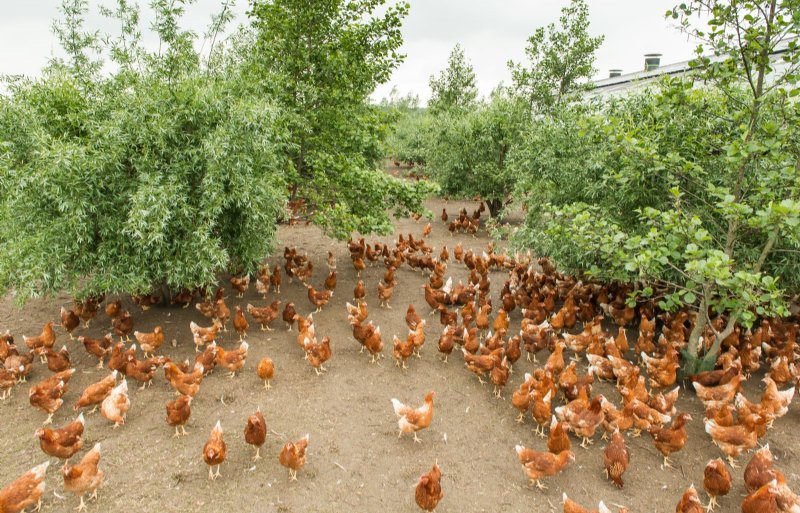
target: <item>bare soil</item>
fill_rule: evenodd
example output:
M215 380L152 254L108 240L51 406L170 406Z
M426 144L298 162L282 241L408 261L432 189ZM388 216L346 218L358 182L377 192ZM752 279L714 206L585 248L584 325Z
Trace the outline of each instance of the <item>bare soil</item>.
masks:
M429 311L420 288L426 278L406 268L400 269L391 309L378 308L377 285L384 268L368 268L364 273L371 319L383 329L386 359L374 366L353 338L346 317L345 302L351 300L356 278L345 244L326 238L315 226L282 226L274 263L284 245L297 247L312 257L316 270L312 282L321 288L327 251L333 251L339 259L338 287L331 303L314 317L318 336L330 335L334 351L325 374L317 377L294 342L295 331L288 333L279 321L271 334L252 328L249 335L250 353L244 370L232 380L219 370L205 379L192 407L187 437L176 439L165 421L165 404L175 396L160 371L152 387L140 392L131 382L131 407L125 427L115 430L98 412L87 417L84 452L100 441L104 450L101 462L106 478L97 503L89 503L90 511L226 512L417 512L413 495L417 478L437 460L443 471L444 498L437 512L560 512L562 491L586 506L596 507L597 501L629 507L632 512L672 511L684 490L693 482L701 491L704 465L722 454L703 431L701 405L692 392L683 391L677 407L693 415L687 447L673 457L677 469L660 470L661 459L648 435L628 440L633 457L621 491L603 477L601 440L587 450L576 446L577 460L560 475L547 480L548 491L531 490L512 449L518 443L545 451L545 442L534 434L530 418L520 425L508 398L535 364L520 359L501 400L493 398L491 385L481 386L455 352L445 365L435 347L441 328L436 317L428 317L427 340L421 359L411 358L408 371L397 368L391 359L391 335L405 336L404 312L410 302L424 315ZM29 405L24 384L0 408L0 487L46 458L33 435L46 416ZM195 309L157 308L144 312L124 297L122 302L134 314L136 330L148 331L161 324L168 340L177 339L177 348L165 343L160 352L176 360L195 358L189 321L206 322ZM70 303L67 295L29 302L22 310L7 299L0 304L0 327L11 329L22 346L22 335L38 334L45 321L58 319L59 305ZM798 490L798 459L798 409L794 405L765 437L792 487ZM428 389L437 391L434 420L417 445L409 436L399 439L389 398L419 405ZM85 386L108 373L94 368L96 361L60 330L57 345L66 344L78 370L53 425L59 426L75 418L72 406ZM436 214L429 242L437 248L459 242L480 251L490 240L483 230L476 239L462 234L452 238L438 217L443 205L453 215L462 205L474 210L476 204L432 200L428 206ZM209 482L200 450L217 419L222 422L229 451L218 481ZM276 458L284 443L310 433L309 454L297 482L291 482ZM253 463L253 449L242 440L246 417L260 406L271 430L260 461ZM44 511L69 511L79 501L63 490L59 461L53 460L48 474ZM313 310L301 285L284 283L279 299L294 302L303 315ZM744 492L741 469L733 471L735 486L716 511L738 512ZM269 355L277 366L272 390L266 392L254 369L262 355ZM424 221L398 220L396 234L379 240L392 241L398 233L421 234ZM102 311L89 329L75 331L97 337L108 331L108 320ZM265 304L252 286L243 300L229 294L228 305ZM760 397L760 376L754 376L745 387L751 399ZM235 332L227 331L219 342L228 349L239 345ZM37 364L28 382L35 383L49 375L47 368ZM468 276L462 264L451 264L447 272L457 280ZM595 388L619 404L620 398L610 385L601 384ZM506 278L502 272L492 274L495 295ZM519 325L519 311L513 313L511 332Z

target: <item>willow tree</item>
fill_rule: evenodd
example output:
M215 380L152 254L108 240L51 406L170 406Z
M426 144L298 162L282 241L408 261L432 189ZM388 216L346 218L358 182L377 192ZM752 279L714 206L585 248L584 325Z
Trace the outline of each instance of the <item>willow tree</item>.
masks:
M282 215L286 188L281 166L283 131L278 123L279 109L265 96L242 95L241 75L214 65L196 51L196 36L178 23L190 1L155 0L150 4L156 21L150 26L159 40L158 51L148 50L142 43L138 8L124 0L102 11L120 24L119 36L112 37L86 29L84 21L88 8L86 0L65 0L54 30L65 51L65 58L52 61L40 79L22 79L6 84L9 92L0 98L0 289L13 291L19 300L63 288L78 296L101 293L137 293L198 287L214 282L221 271L251 270L271 249L278 219ZM213 42L229 19L227 2L212 22L207 37ZM99 72L108 63L112 73Z
M368 101L377 84L388 81L392 72L404 59L398 50L402 44L401 24L410 7L405 3L387 6L385 0L253 0L249 14L255 32L253 46L244 55L243 63L258 88L275 99L285 114L289 135L285 149L292 199L302 199L313 213L314 221L336 237L347 238L352 231L389 233L394 228L386 211L393 210L397 215L424 211L422 200L429 189L426 184L405 182L391 177L377 168L383 156L383 142L388 130L386 112Z

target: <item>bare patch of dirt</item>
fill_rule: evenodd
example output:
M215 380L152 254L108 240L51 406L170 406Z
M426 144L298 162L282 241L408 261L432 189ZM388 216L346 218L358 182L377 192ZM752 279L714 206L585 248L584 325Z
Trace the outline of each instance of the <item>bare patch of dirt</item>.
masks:
M420 288L425 278L407 268L398 270L392 310L378 308L377 285L384 268L368 268L364 273L371 319L383 329L386 357L379 366L371 364L351 335L344 303L351 299L356 277L345 244L326 238L313 226L281 227L278 248L294 245L312 257L316 270L312 283L322 286L327 251L333 251L339 259L338 289L328 307L314 316L318 335L332 338L333 356L324 375L317 377L296 345L294 335L277 321L271 334L251 329L249 358L242 373L232 380L219 370L205 380L193 404L187 437L176 439L165 421L165 404L175 396L160 371L153 386L140 392L131 386L132 406L125 426L116 430L98 413L86 417L85 452L97 441L103 444L102 468L107 476L97 504L89 502L89 511L236 512L381 512L417 511L413 496L417 478L437 459L443 471L444 498L437 512L561 512L561 492L592 508L602 499L608 505L624 505L637 512L672 511L684 489L693 483L701 490L704 464L722 454L703 431L702 406L692 392L683 391L677 407L692 414L687 448L673 456L677 469L660 470L661 459L648 435L628 440L632 456L624 490L618 490L603 477L601 440L587 450L576 447L577 460L560 475L546 481L548 491L531 490L516 458L513 446L518 443L544 451L546 442L534 435L531 420L519 425L508 397L535 365L521 358L504 392L507 401L493 398L490 385L481 386L455 353L445 365L435 349L441 329L437 318L428 317L427 342L420 359L412 358L405 372L391 362L391 335L405 336L404 310L412 302L424 316L428 311ZM16 387L12 398L0 404L0 486L46 459L32 434L46 416L28 405L27 386ZM176 360L195 358L189 321L206 322L195 309L156 308L144 313L125 297L124 304L135 316L135 330L148 331L161 324L168 340L177 339L177 348L166 343L160 352ZM21 310L6 299L0 306L0 328L10 328L22 346L21 335L38 334L46 320L58 320L58 307L70 301L62 296L34 301ZM415 444L409 436L399 440L390 398L417 405L429 389L437 393L432 427L420 434L423 444ZM57 427L75 418L71 407L85 386L105 375L77 342L69 340L60 330L57 345L66 344L78 370L54 422ZM787 428L800 420L796 406L765 437L793 488L798 489L798 433ZM476 239L462 234L452 238L438 217L443 206L453 215L462 205L474 210L476 204L433 200L427 205L436 214L429 242L437 248L463 241L465 248L483 249L490 240L483 230ZM230 450L220 479L210 483L200 452L211 429L219 418ZM310 433L309 454L297 482L289 482L287 472L276 460L283 443ZM260 461L252 462L253 451L242 439L246 417L260 406L271 430ZM78 501L63 489L58 460L53 460L47 479L44 511L70 511ZM279 299L294 302L303 315L313 310L301 285L284 283ZM744 492L741 469L733 471L735 486L716 511L737 512ZM277 366L272 390L265 391L254 369L261 356L269 355ZM399 220L396 233L420 234L426 221ZM265 303L252 287L242 300L229 295L228 306ZM95 337L107 332L108 319L101 313L86 333ZM758 375L747 383L746 394L754 400L760 396ZM467 277L463 264L450 264L448 272L456 281ZM50 375L45 367L37 365L28 381L32 384ZM230 330L220 341L225 348L237 347L239 338ZM610 385L601 384L595 388L619 404L619 396ZM503 272L492 273L495 296L506 278ZM519 326L519 311L513 313L511 333ZM392 241L395 236L369 240ZM750 456L739 458L743 466Z

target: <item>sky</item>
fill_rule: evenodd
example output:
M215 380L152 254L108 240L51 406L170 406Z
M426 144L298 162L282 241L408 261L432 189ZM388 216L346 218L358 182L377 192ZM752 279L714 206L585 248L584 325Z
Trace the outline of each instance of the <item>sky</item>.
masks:
M523 60L526 41L536 28L558 20L561 8L568 4L568 0L410 0L410 13L403 26L405 62L396 69L389 83L379 85L372 97L378 99L387 96L394 86L402 94L410 92L418 94L424 102L430 94L428 78L442 69L453 46L459 42L474 67L481 94L487 94L500 83L511 81L506 62ZM597 79L607 77L609 69L620 68L626 73L643 70L645 53L663 53L662 63L666 64L690 59L694 45L663 16L678 0L588 0L592 35L605 34L605 41L596 54ZM34 76L59 49L51 30L52 21L57 15L58 0L4 0L0 20L0 74ZM219 9L221 0L197 0L187 12L184 21L186 27L203 33L213 12ZM88 20L89 26L107 32L113 31L113 26L96 12L99 4L109 4L110 0L90 0L93 13ZM246 22L247 0L236 0L237 22ZM145 42L155 46L156 41L145 32ZM141 6L148 1L139 0Z

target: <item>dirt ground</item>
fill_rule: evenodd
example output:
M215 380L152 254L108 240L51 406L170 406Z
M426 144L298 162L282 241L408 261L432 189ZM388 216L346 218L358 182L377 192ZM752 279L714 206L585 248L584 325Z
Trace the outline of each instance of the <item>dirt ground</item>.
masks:
M429 311L420 288L425 278L407 268L398 270L392 310L378 308L377 285L384 268L368 268L364 276L371 319L382 328L386 357L379 366L370 364L368 355L360 353L346 319L345 302L351 300L356 278L345 244L325 237L313 225L280 228L277 256L285 244L307 252L317 268L312 283L322 287L327 250L333 251L339 259L338 287L332 300L315 319L318 336L330 335L334 352L326 374L317 377L296 345L294 335L277 321L271 334L251 329L249 357L242 373L232 380L219 370L205 379L193 403L188 436L176 439L165 421L165 404L175 396L160 371L152 387L140 392L131 382L131 408L126 425L116 430L98 413L88 416L82 454L96 442L103 442L102 468L106 477L97 503L89 503L90 511L228 512L417 512L413 491L417 478L437 460L443 471L444 498L438 512L560 512L562 491L586 506L595 507L600 499L610 506L627 506L631 512L672 512L684 489L693 483L701 490L703 468L708 460L722 455L703 431L701 405L692 392L683 392L677 408L693 415L687 447L673 457L677 469L660 470L661 459L648 435L628 440L632 456L624 490L618 490L603 476L601 440L585 451L574 443L577 460L560 475L547 480L548 491L531 490L513 451L516 443L545 451L545 441L534 434L530 417L520 425L508 398L535 364L520 359L504 392L505 400L494 399L491 385L481 386L455 353L445 365L435 348L441 329L437 319L430 316L421 359L411 358L408 371L399 370L391 359L391 335L405 336L404 312L410 302L424 315ZM46 458L32 434L46 416L28 405L26 384L15 388L13 397L0 405L0 487ZM176 360L195 357L189 321L206 322L196 309L158 308L143 312L127 298L122 301L135 317L135 329L149 331L159 324L178 347L166 343L160 352ZM0 306L0 329L10 328L22 346L22 335L38 334L46 320L58 320L58 308L69 300L63 296L31 302L21 311L6 299ZM765 438L792 487L798 490L798 431L799 409L795 405ZM399 440L390 398L418 405L428 389L436 391L434 420L430 428L420 434L423 444L415 444L409 435ZM71 407L85 386L108 373L94 368L96 360L59 330L57 345L66 344L78 370L53 425L60 426L76 417ZM490 240L483 230L476 239L462 234L452 239L438 217L444 205L452 215L463 205L474 210L475 204L432 200L428 207L437 215L429 242L437 248L459 242L480 251ZM211 429L219 418L224 429L229 452L220 479L210 483L200 452ZM296 482L291 482L276 458L284 442L310 433L309 457ZM260 461L253 463L253 449L242 440L246 417L260 406L271 430ZM43 511L70 511L78 500L64 491L57 459L51 460ZM294 302L301 314L313 310L301 285L284 283L279 299ZM254 369L262 355L269 355L277 366L272 390L266 392ZM738 512L744 492L741 469L734 470L734 489L716 511ZM252 286L243 300L229 294L228 305L265 304ZM420 234L425 222L399 220L396 233ZM102 312L85 333L97 337L108 331L108 320ZM759 398L759 376L754 376L746 386L748 397ZM468 276L462 264L451 264L447 272L457 280ZM37 365L29 379L29 385L49 376L47 369ZM220 341L225 348L238 346L238 337L230 330ZM595 388L619 404L619 394L603 383ZM494 295L498 293L506 276L502 272L492 273ZM511 332L519 325L520 312L513 312ZM392 241L396 235L368 240ZM743 466L750 456L739 458Z

